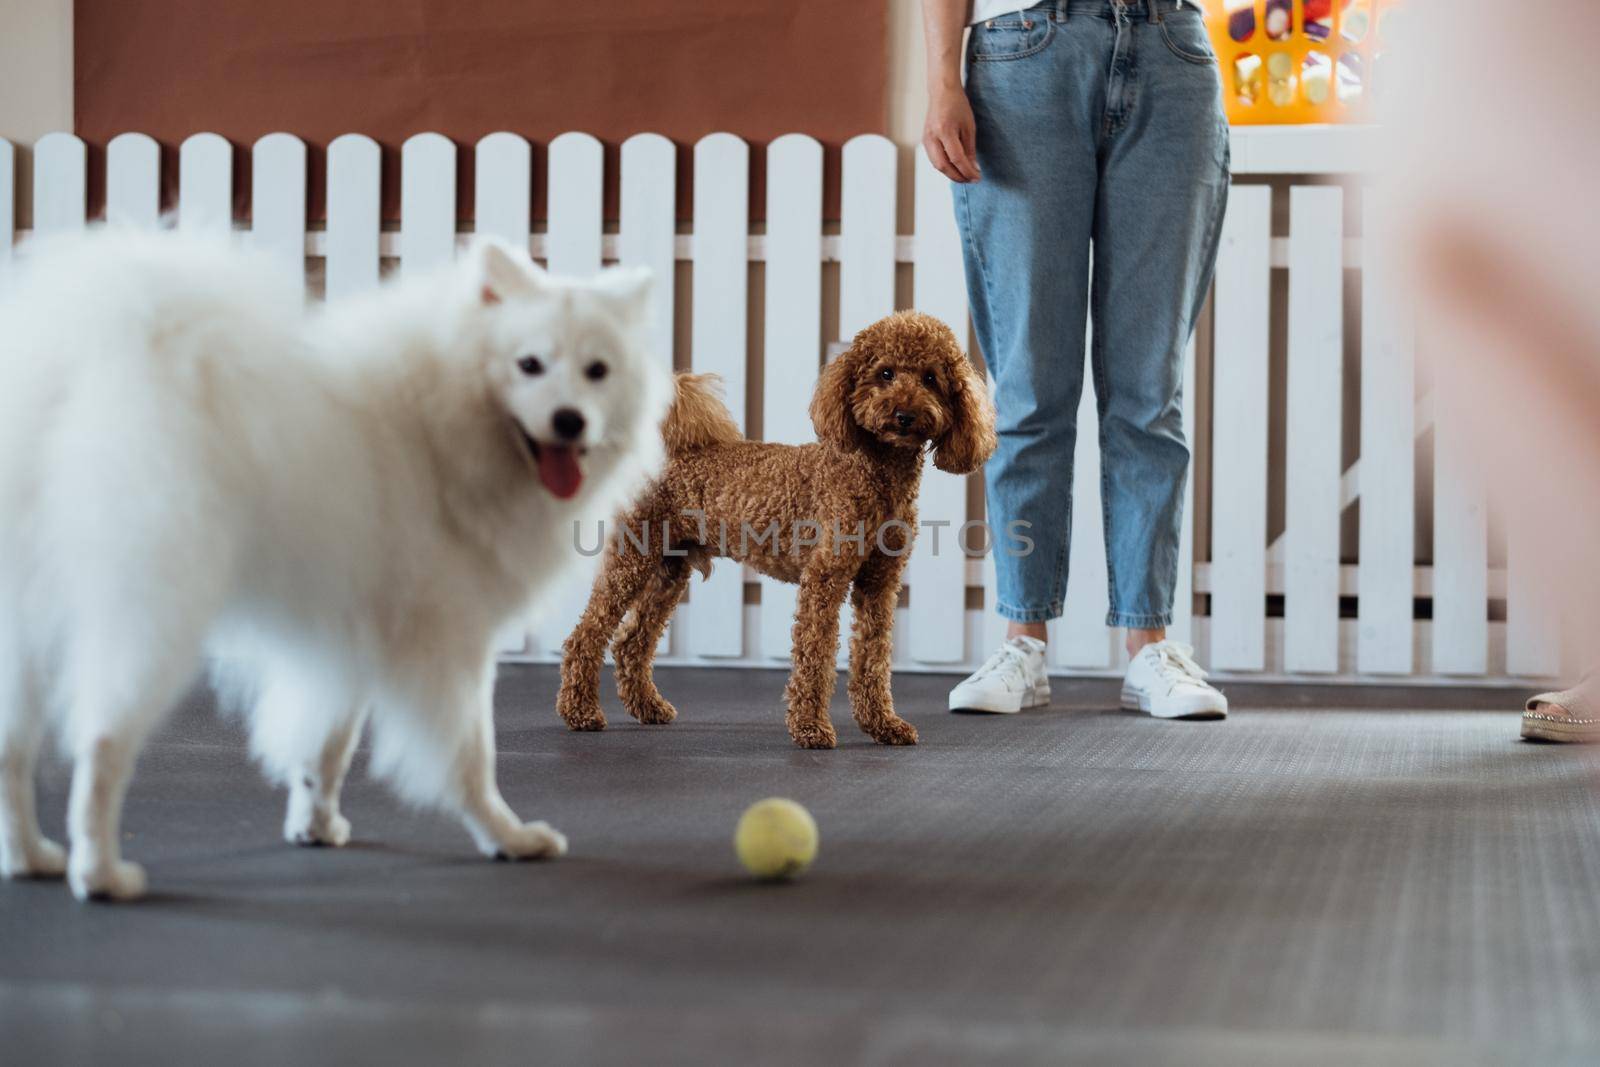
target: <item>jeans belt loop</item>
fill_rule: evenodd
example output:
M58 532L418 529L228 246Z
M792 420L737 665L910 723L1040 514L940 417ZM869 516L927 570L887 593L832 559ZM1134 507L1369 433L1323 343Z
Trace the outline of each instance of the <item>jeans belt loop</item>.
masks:
M1057 0L1056 5L1056 20L1059 22L1066 22L1069 17L1070 0Z
M1161 0L1147 0L1148 8L1148 23L1155 26L1163 21L1160 8Z

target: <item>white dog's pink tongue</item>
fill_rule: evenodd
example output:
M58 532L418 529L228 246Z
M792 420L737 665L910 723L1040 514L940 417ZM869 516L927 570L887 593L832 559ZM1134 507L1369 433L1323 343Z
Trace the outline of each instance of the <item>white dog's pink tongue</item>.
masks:
M582 479L582 474L575 449L567 446L544 444L539 447L538 471L543 484L557 499L569 499L578 492Z

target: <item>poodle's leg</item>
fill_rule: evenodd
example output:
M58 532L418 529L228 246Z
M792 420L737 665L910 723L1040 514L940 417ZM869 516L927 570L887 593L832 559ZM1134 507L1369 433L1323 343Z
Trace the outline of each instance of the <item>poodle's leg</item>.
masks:
M605 729L606 721L599 703L599 688L604 652L625 613L660 566L660 558L622 548L608 552L605 564L596 580L589 602L577 625L563 646L561 685L557 703L558 712L571 729L589 731Z
M652 662L662 634L680 601L691 571L682 558L667 559L635 603L633 615L625 622L613 647L619 695L628 712L642 724L669 724L676 717L676 710L660 693L653 680Z
M456 800L463 823L481 852L493 858L518 860L559 857L567 852L567 838L542 821L523 823L504 800L498 788L496 776L492 692L494 670L491 662L470 700L476 705L471 711L472 720L460 743L454 764Z
M882 555L869 560L857 575L853 592L854 628L850 653L850 679L848 688L853 714L862 730L881 744L902 745L915 744L918 736L915 727L895 713L891 691L892 631L900 584L899 577L902 560Z
M0 876L7 878L60 877L66 869L66 854L62 847L42 835L36 816L35 768L45 726L43 711L25 665L22 651L9 642L5 653L10 662L0 668L6 676L0 679Z
M836 682L839 615L850 584L850 574L821 549L815 558L822 562L817 565L808 565L801 579L792 638L792 669L786 690L788 728L794 743L805 748L834 748L837 742L836 733L831 723L828 708Z

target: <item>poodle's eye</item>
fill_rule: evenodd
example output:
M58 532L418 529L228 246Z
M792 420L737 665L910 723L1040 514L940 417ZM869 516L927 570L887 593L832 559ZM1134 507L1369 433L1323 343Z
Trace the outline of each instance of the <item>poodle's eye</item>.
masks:
M598 381L606 377L609 370L608 366L605 362L597 360L591 363L586 367L585 372L586 377L593 381Z
M936 374L932 372L924 373L922 380L924 385L931 389L935 389L938 383Z
M529 355L520 358L517 362L518 369L526 376L536 376L542 374L544 370L544 366L541 360L535 356Z
M884 382L893 381L895 377L895 372L893 368L888 368L886 367L880 371L880 377Z

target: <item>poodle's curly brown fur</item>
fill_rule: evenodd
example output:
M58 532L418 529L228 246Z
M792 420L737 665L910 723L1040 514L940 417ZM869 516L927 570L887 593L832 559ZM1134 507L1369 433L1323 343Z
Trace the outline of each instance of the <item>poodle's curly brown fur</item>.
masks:
M798 746L832 749L837 739L827 711L835 682L839 614L846 595L851 593L855 619L848 690L854 716L864 732L883 744L914 744L917 730L894 712L890 687L892 625L903 567L917 528L916 502L926 446L939 469L962 475L979 468L995 449L994 410L987 389L947 326L929 315L902 311L865 328L820 377L810 409L819 442L800 446L745 441L706 375L679 374L676 401L663 427L669 454L667 470L620 520L586 610L564 647L558 711L572 730L600 730L606 723L597 698L604 647L613 637L619 695L630 714L643 723L669 723L677 713L654 686L651 663L658 642L694 568L708 574L712 557L727 557L800 587L793 631L792 671L786 692L789 732Z

